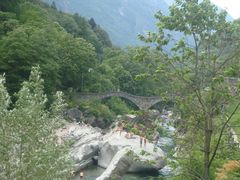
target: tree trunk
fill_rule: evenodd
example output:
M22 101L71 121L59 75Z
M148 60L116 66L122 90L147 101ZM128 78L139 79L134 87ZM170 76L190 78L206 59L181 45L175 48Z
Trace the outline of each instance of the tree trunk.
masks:
M211 145L212 131L212 120L211 118L207 118L205 124L205 134L204 151L204 178L205 180L209 180L210 178L209 176L210 168L209 166Z

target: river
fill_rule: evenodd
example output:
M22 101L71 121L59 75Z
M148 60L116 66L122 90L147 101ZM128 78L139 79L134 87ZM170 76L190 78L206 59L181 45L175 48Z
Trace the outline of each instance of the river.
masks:
M93 166L87 168L83 170L84 172L84 180L94 180L103 173L105 169L101 168L97 166L93 165ZM122 180L149 180L150 177L157 180L159 175L158 173L152 174L154 173L145 173L141 174L137 173L139 174L125 174L122 178ZM72 179L75 180L80 180L79 174L78 174Z

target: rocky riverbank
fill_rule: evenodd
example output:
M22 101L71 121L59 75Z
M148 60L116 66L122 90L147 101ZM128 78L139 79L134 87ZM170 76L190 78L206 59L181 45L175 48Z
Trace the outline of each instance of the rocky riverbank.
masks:
M90 165L95 162L100 166L106 168L106 169L101 176L96 179L101 180L108 179L112 177L118 177L127 172L156 171L164 167L166 163L164 154L162 150L153 144L149 142L144 146L140 147L140 138L138 135L134 135L130 138L127 137L125 132L120 133L116 128L111 129L107 134L103 134L101 130L82 123L68 123L62 128L57 131L58 138L59 144L66 140L70 140L74 142L70 151L70 155L74 161L75 165L74 166L76 172Z

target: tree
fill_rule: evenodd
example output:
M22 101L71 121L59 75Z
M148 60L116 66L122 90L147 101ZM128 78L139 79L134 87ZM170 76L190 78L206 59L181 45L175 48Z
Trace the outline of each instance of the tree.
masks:
M89 21L89 25L90 24L92 29L94 30L96 28L97 24L96 24L94 19L92 17Z
M51 8L54 8L52 9L57 10L56 4L54 0L51 4Z
M20 0L10 0L6 1L1 1L0 4L0 11L4 11L3 12L11 10L14 11L16 11L18 4L22 1Z
M95 27L94 32L95 32L97 36L99 41L100 41L102 46L105 47L112 47L112 43L109 37L107 32L105 31L98 25L99 26Z
M81 37L85 39L89 42L95 47L96 51L98 54L102 54L103 48L101 43L97 35L91 27L91 26L88 21L84 18L78 15L79 14L74 14L73 17L76 22L77 23L80 30L78 34L78 37Z
M1 39L0 52L1 52L0 71L2 73L6 73L7 84L10 94L18 91L22 82L27 79L30 73L32 66L39 64L42 68L43 74L46 80L45 83L45 87L48 93L54 91L59 84L58 72L59 66L59 58L56 51L60 48L57 45L58 40L66 33L59 31L53 27L42 29L26 25L15 29L6 36Z
M87 41L82 38L74 38L68 35L64 37L63 37L60 42L61 46L58 53L61 58L60 63L60 73L62 85L61 87L62 89L66 89L70 87L77 89L84 90L84 84L87 84L88 74L89 76L89 70L90 68L94 69L96 65L96 55L95 50L92 44L88 43Z
M100 26L96 24L95 20L92 17L88 22L90 25L92 29L95 33L96 34L98 39L101 43L102 46L105 47L112 47L112 43L109 37L107 32L100 27Z
M0 36L5 35L9 32L16 28L18 25L19 24L17 20L16 19L16 15L12 13L1 12L0 10Z
M171 79L175 79L179 87L172 87L173 93L181 95L176 98L176 100L183 118L187 119L187 132L184 136L184 143L189 145L183 150L187 152L183 154L192 159L196 154L200 154L200 160L203 167L198 167L200 174L194 173L195 177L206 179L210 179L210 169L218 151L220 141L221 141L224 129L239 105L239 103L230 115L226 114L224 110L225 106L232 98L229 94L224 78L224 71L227 69L226 64L230 62L237 53L229 50L239 48L239 41L235 34L237 27L232 23L226 21L226 11L220 12L216 6L211 4L209 0L197 1L199 0L177 0L169 9L170 11L169 15L164 15L160 12L156 14L158 31L157 33L150 33L146 36L140 36L141 39L147 42L156 44L158 50L164 51L161 66ZM170 33L179 32L183 35L179 40L171 39ZM175 44L169 53L164 47L169 44ZM187 148L191 149L188 152Z
M47 101L46 96L43 92L43 81L40 76L39 67L32 68L32 71L29 80L24 82L21 89L17 94L18 98L12 109L9 108L11 103L10 98L4 85L5 81L4 77L0 75L0 98L1 102L0 107L0 113L1 117L0 122L0 162L1 160L0 169L0 179L29 179L42 178L49 179L60 178L65 179L70 176L71 165L67 151L66 146L57 144L55 132L62 124L64 122L61 116L61 112L65 105L63 101L61 92L56 93L56 98L49 110L46 110L46 103Z

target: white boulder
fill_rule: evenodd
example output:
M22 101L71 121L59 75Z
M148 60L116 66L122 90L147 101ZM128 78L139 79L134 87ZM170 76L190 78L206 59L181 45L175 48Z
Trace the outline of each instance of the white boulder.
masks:
M80 125L76 123L67 123L64 128L58 130L57 133L59 143L62 143L65 139L70 140L74 143L71 148L70 152L70 156L73 160L75 162L74 166L74 170L77 171L87 166L93 162L93 156L97 155L99 150L99 142L101 138L102 135L100 130L92 127L85 124Z
M135 172L157 170L162 169L165 165L164 154L162 150L151 143L147 142L146 145L142 144L142 147L140 147L140 137L136 135L132 135L129 139L126 132L117 132L116 133L116 129L110 132L103 136L100 130L84 124L80 125L76 123L69 123L63 128L58 130L57 133L59 143L62 143L65 139L69 139L74 142L70 151L70 155L75 163L75 171L79 171L93 162L94 157L98 156L98 165L107 169L97 180L103 180L108 179L112 177L118 177L122 175L127 172Z
M153 171L157 171L165 166L165 159L163 151L159 148L154 146L152 143L147 143L145 147L144 144L140 148L140 136L134 135L130 138L126 138L127 133L125 132L120 135L119 131L114 133L110 133L104 136L102 141L99 146L100 150L98 162L98 165L106 169L104 173L97 180L106 180L112 177L118 177L122 175L126 172L130 172Z

